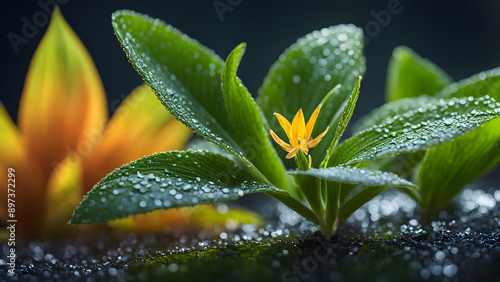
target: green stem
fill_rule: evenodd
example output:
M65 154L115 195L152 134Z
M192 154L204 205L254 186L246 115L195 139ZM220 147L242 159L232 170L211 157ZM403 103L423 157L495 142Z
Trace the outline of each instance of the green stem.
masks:
M342 183L338 182L334 182L328 181L326 184L326 224L331 228L333 233L337 223L338 214L340 203L340 195L341 187Z
M321 218L324 214L324 206L322 197L321 192L321 183L318 178L307 175L295 175L294 177L297 183L301 189L312 210ZM299 149L299 152L295 156L295 160L299 170L310 170L309 163L303 151Z

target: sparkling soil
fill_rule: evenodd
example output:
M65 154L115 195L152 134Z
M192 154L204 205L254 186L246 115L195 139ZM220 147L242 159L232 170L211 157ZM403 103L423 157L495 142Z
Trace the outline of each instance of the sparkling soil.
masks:
M25 241L17 245L16 276L8 276L6 261L8 247L5 241L1 243L3 256L0 260L0 280L15 281L253 281L497 281L500 273L500 189L490 183L481 183L462 192L450 212L442 212L429 224L422 224L418 208L412 200L399 192L389 191L375 198L349 218L332 239L326 239L319 234L317 228L280 203L268 198L257 197L255 207L268 220L265 226L244 225L236 229L228 225L228 229L214 228L210 230L188 229L165 230L165 235L121 235L104 233L94 236L82 235L60 241Z

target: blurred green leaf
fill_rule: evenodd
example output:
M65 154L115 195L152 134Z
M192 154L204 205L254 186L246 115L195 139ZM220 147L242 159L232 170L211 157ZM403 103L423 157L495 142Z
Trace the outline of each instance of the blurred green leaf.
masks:
M245 50L246 44L240 44L230 53L224 66L222 77L223 81L222 84L226 109L230 120L234 128L236 135L235 139L245 154L258 169L276 186L286 190L290 190L288 179L283 165L270 141L267 133L264 128L260 111L251 95L236 74L240 62Z
M390 102L401 98L416 97L425 94L432 96L446 86L454 81L441 69L429 60L421 57L408 47L402 46L395 48L389 63L386 86L386 101Z
M276 111L291 121L297 111L302 108L306 117L311 115L315 109L331 89L338 84L343 85L323 106L317 120L312 136L316 136L329 126L335 128L340 116L335 114L342 110L352 91L351 87L355 84L358 77L365 72L365 59L362 54L363 44L363 34L361 29L351 25L339 25L313 32L299 39L279 56L278 61L274 63L259 90L257 101L269 123L272 129L279 135L284 134L283 130L273 115ZM313 161L316 167L323 160L327 149L333 139L333 134L327 134L319 144L316 149L311 151ZM286 156L284 151L276 147L281 156Z
M134 214L141 214L156 210L233 200L247 194L261 192L280 191L279 189L259 182L252 174L247 167L241 167L225 157L213 153L202 151L168 151L147 156L116 169L100 181L84 198L75 211L70 222L72 224L97 223L105 223L111 220L125 217Z
M476 128L485 122L500 115L500 104L491 98L484 98L465 97L463 98L440 99L434 103L408 111L404 111L387 119L380 125L373 126L361 132L339 145L333 153L328 166L349 165L371 160L379 159L386 156L414 152L426 149L454 139Z

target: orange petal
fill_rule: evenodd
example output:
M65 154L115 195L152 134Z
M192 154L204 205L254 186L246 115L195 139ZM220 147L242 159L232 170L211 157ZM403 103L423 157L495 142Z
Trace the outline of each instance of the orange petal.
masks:
M16 163L20 160L25 158L25 153L21 134L12 120L9 115L3 104L0 101L0 140L1 138L0 147L0 165L3 165L3 167L8 167ZM6 204L2 201L0 205Z
M287 135L288 139L290 140L292 139L291 130L292 127L290 123L285 117L280 114L276 113L273 114L277 117L277 118L281 126L284 130Z
M6 225L8 219L14 219L18 220L16 227L16 234L21 237L26 238L34 238L36 233L41 229L45 202L40 199L44 199L44 186L41 180L39 171L30 167L23 144L23 138L1 102L0 103L0 172L0 183L4 183L0 187L0 220ZM8 197L15 200L16 210L14 218L9 217L7 210ZM13 173L9 175L9 168ZM12 193L15 196L7 196Z
M293 149L292 148L289 144L286 143L275 134L273 130L270 130L270 133L275 142L279 144L285 151L289 152Z
M304 117L302 109L299 109L292 122L292 131L291 135L292 139L290 139L290 142L293 147L296 147L298 144L298 138L303 139L304 136L306 131Z
M322 106L321 103L315 110L309 119L306 128L306 134L304 139L308 141L311 135L316 121Z
M289 159L295 156L298 151L299 151L300 147L301 146L298 146L294 147L292 151L291 151L287 154L286 158Z
M65 158L69 151L73 151L81 155L89 152L93 144L89 137L96 133L100 133L107 118L107 105L103 86L93 61L82 43L64 19L56 6L50 24L33 57L30 65L21 100L18 119L19 126L25 138L27 152L34 164L41 168L45 181L49 177L53 166Z
M87 191L108 173L122 165L149 154L162 151L183 149L192 134L191 130L175 119L163 106L152 91L147 85L142 85L134 90L118 107L105 130L102 141L97 147L95 151L84 160L84 190Z
M327 127L327 129L322 133L312 140L311 140L306 144L308 148L314 148L321 140L328 131L329 129L329 127Z
M7 209L7 201L8 188L6 184L8 181L8 175L7 170L10 168L17 168L22 161L25 160L25 152L22 146L22 137L19 131L9 115L3 104L0 101L0 140L1 138L0 147L0 168L3 173L0 173L0 180L2 184L0 190L0 219L5 225L8 218Z
M61 162L54 168L53 172L48 181L47 186L47 211L44 220L44 234L51 237L58 236L63 236L72 230L76 227L66 224L69 220L74 209L77 207L83 196L81 191L82 179L81 162L72 154L71 154Z

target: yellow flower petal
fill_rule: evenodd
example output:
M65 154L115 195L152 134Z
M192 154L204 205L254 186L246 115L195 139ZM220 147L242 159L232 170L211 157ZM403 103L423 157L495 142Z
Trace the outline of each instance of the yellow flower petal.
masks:
M84 191L89 190L103 177L118 167L141 157L157 152L169 150L179 150L184 148L191 135L192 131L174 118L163 106L152 91L147 85L142 85L134 90L122 103L118 108L106 128L101 142L88 158L84 160Z
M305 134L306 130L304 117L302 109L299 109L292 122L292 131L291 135L292 139L290 139L290 142L293 147L296 147L298 144L298 139L303 137Z
M288 120L283 116L281 114L275 113L274 114L277 118L281 126L284 130L289 140L293 139L292 138L291 132L292 126Z
M307 147L310 148L314 148L321 140L328 131L329 129L329 127L327 127L327 129L322 133L312 140L311 140L307 143Z
M287 154L286 158L289 159L295 156L298 151L299 151L300 147L301 146L298 146L294 147L292 151L291 151Z
M94 144L93 136L100 133L107 118L107 105L103 86L93 61L82 43L61 15L57 7L53 13L50 24L32 59L24 87L19 110L18 123L25 140L27 152L32 162L41 169L46 182L54 165L62 161L71 150L82 156L89 152Z
M277 136L273 130L270 130L270 133L275 142L279 144L285 151L290 152L292 149L292 147Z
M72 226L66 224L69 220L73 211L78 205L81 200L83 195L81 191L81 178L81 163L75 156L71 154L56 166L47 183L47 211L45 215L44 227L43 234L52 237L59 236L63 236L70 231L76 229Z
M304 139L308 141L311 136L312 132L316 121L322 106L321 103L315 110L309 119L306 128L306 134Z

